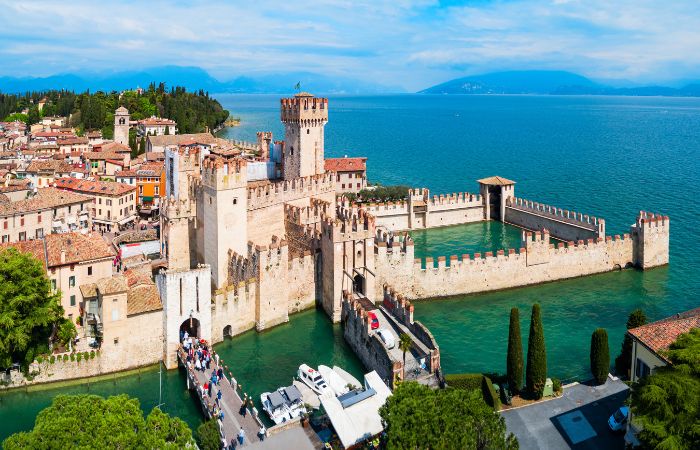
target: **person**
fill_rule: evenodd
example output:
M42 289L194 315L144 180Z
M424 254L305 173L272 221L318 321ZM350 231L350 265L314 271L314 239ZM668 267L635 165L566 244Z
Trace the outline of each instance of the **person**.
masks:
M222 393L220 389L219 389L217 393L217 396L218 400L221 400L222 396Z
M219 380L223 379L223 372L222 368L219 367L218 371L217 372L217 376Z
M243 428L241 428L238 434L238 438L239 444L243 445L243 444L245 437L245 433Z
M208 383L208 396L211 397L212 389L212 384L214 383Z
M219 418L222 422L224 419L224 413L223 409L220 410Z
M200 371L201 369L201 364L199 359L197 358L195 358L195 370Z
M265 432L266 432L265 428L262 424L258 432L258 436L260 440L260 441L264 441L265 436Z
M215 362L216 366L219 367L219 357L218 353L216 353L214 354Z
M188 339L189 335L187 331L185 330L183 336L185 337L183 338L184 340Z

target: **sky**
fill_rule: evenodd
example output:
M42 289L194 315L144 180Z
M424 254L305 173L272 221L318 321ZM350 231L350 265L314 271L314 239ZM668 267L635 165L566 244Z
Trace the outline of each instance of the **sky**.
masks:
M528 0L476 1L398 0L172 1L160 0L111 2L106 0L34 1L0 0L0 76L43 76L65 73L125 71L164 65L200 66L220 81L255 74L306 71L342 76L415 90L461 76L504 70L568 70L615 84L679 83L700 78L700 0Z

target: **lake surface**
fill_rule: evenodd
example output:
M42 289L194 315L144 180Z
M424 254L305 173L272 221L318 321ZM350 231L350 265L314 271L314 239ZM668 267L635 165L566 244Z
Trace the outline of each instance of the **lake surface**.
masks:
M628 311L641 306L652 320L700 306L700 281L696 275L700 264L697 189L700 177L700 99L666 98L522 96L446 96L406 95L367 97L330 97L330 120L326 128L326 156L367 156L369 181L429 188L435 193L479 190L475 179L496 174L515 180L517 196L605 218L608 234L625 233L641 208L671 216L671 265L643 273L631 270L487 294L417 302L414 317L429 326L441 348L442 367L447 372L504 371L510 307L520 307L524 344L527 339L531 304L541 302L547 347L549 374L560 378L587 377L590 335L596 327L608 328L612 356L618 353ZM313 310L293 316L288 324L260 334L251 331L217 346L238 379L252 396L291 382L299 363L340 365L357 376L363 371L359 362L343 341L339 326L331 325L322 312ZM158 403L158 371L152 370L143 374L65 388L0 394L0 438L33 425L35 415L59 393L91 392L107 395L125 392L139 398L147 411ZM460 226L414 233L416 255L437 257L518 246L518 230L492 223ZM226 137L254 141L256 130L271 130L276 140L284 139L279 117L279 96L251 95L221 95L217 97L243 124L222 132ZM202 420L198 408L185 389L184 376L174 370L163 376L163 409L186 420L193 428Z

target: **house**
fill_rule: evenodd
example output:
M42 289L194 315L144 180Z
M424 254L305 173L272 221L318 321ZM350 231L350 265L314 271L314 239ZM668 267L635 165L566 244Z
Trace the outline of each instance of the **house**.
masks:
M93 198L93 202L91 206L91 214L93 222L99 229L109 231L123 229L136 220L136 187L121 183L106 181L83 180L72 178L61 178L56 181L56 188L86 195Z
M146 152L148 153L155 152L164 153L166 149L176 150L184 143L195 143L205 145L210 148L214 146L227 145L230 143L224 139L214 137L211 133L198 133L194 134L167 135L153 136L146 136Z
M325 159L324 166L326 171L331 171L336 173L336 192L343 193L349 192L356 193L367 187L366 165L367 157L357 157L349 158L346 156L342 158L329 158Z
M54 183L55 179L62 177L69 177L74 169L72 165L65 161L53 159L43 160L36 159L31 161L24 171L24 178L29 179L33 188L40 188L50 186Z
M81 316L83 297L80 290L82 284L93 282L105 277L111 276L113 268L113 262L117 252L97 233L65 233L47 235L42 239L10 243L0 244L0 249L13 247L22 252L29 253L42 262L53 289L61 292L61 303L64 309L66 317L74 321Z
M92 225L89 210L92 201L90 197L76 193L63 191L50 187L37 190L36 194L30 197L12 202L5 194L0 194L0 230L1 242L8 243L42 238L46 235L53 233L64 233L74 231L88 232Z
M631 381L635 382L641 378L653 372L656 368L665 366L671 363L663 354L680 335L700 326L700 307L646 325L628 330L628 334L631 338L633 343L632 352L632 368Z
M142 164L137 168L119 172L115 174L116 181L128 184L137 187L137 203L140 213L149 214L159 209L161 199L165 194L165 168L164 163L152 162Z
M91 175L96 176L114 176L114 173L128 166L130 162L130 152L100 151L93 151L89 152L83 153L82 157L89 169Z
M153 116L149 118L137 121L137 132L139 136L154 135L152 136L171 135L177 135L177 125L175 121L168 119Z

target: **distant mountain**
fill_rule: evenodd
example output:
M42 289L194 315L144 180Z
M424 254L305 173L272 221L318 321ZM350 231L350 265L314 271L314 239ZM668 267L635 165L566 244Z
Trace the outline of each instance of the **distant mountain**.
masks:
M348 77L327 76L308 72L294 72L253 76L242 76L226 81L219 81L204 70L198 67L170 66L162 66L142 70L107 73L62 74L39 78L29 77L18 78L14 77L0 77L0 92L15 93L53 89L64 89L80 92L87 90L96 91L100 90L105 91L132 89L138 86L145 87L152 82L164 82L169 86L184 86L190 91L202 89L211 93L288 93L294 90L295 84L300 83L303 90L315 93L334 94L349 94L389 92L403 92L403 89L362 82Z
M574 73L563 71L534 71L518 71L498 72L455 79L420 91L420 93L437 94L543 94L566 95L612 95L635 96L700 96L700 83L692 84L679 88L660 86L622 87L613 87L595 82L583 76Z

